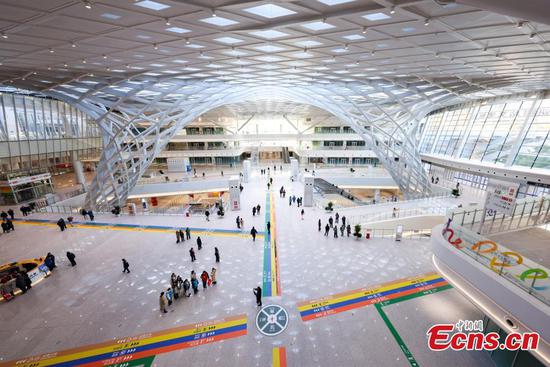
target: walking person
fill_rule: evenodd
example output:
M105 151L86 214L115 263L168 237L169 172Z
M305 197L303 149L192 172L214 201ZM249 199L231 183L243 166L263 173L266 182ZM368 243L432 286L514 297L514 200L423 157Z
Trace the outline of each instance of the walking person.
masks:
M328 222L331 228L333 227L333 222L334 224L333 220L332 216L330 217L329 218Z
M212 284L212 285L216 285L217 284L217 280L216 275L217 272L216 268L213 267L211 271L211 275L210 276Z
M236 221L237 226L240 230L241 227L240 224L240 218L241 217L237 216Z
M344 216L342 216L342 223L345 227L346 223L346 217Z
M73 253L69 251L67 251L66 254L67 257L73 267L77 265L76 260L75 262L76 255Z
M343 223L340 227L340 236L343 237L344 237L344 233L345 229L346 228L344 224Z
M240 219L240 228L243 229L244 229L244 221L242 217Z
M339 222L339 213L336 213L335 216L335 224L338 224Z
M256 207L253 207L252 210L253 217L254 216L256 215Z
M61 231L63 231L67 228L65 220L62 218L60 218L57 222L57 224Z
M190 291L191 285L188 279L185 279L183 282L183 288L185 297L190 297Z
M320 218L318 221L318 231L320 232L322 227L322 223Z
M10 207L7 212L11 219L13 220L14 218L14 212Z
M180 235L180 231L178 230L176 230L176 243L180 243L180 237L181 239Z
M292 198L290 195L289 200L289 206L292 206Z
M168 303L168 307L171 308L173 301L173 292L171 288L169 288L171 287L167 288L165 295Z
M188 226L185 231L186 237L187 240L191 239L191 232Z
M207 209L205 212L206 220L209 221L211 221L209 219L210 213Z
M251 236L252 234L253 242L255 242L255 238L256 238L257 231L254 226L253 226L250 232Z
M192 263L193 262L196 260L195 252L193 248L191 246L191 249L189 251Z
M338 230L337 226L334 226L333 228L334 238L338 238Z
M270 234L270 229L271 225L269 220L266 224L268 234Z
M326 224L325 229L325 234L323 235L328 236L329 234L330 228L329 224Z
M181 242L184 242L185 241L185 237L184 232L181 228L179 231L179 236L181 240Z
M123 268L123 273L130 273L129 264L126 259L123 258L122 260Z
M94 221L95 216L94 215L93 211L91 210L90 209L87 213L91 221Z
M201 274L201 279L203 287L203 289L206 289L207 287L207 283L210 278L209 277L209 273L204 270Z
M261 301L262 295L262 290L260 286L253 288L253 292L256 297L256 302L258 307L261 307L262 305L262 299Z
M162 292L160 293L159 302L159 308L161 313L167 313L166 308L166 302L164 292Z
M197 242L198 250L201 250L202 248L202 241L199 235L197 238Z
M220 262L220 258L219 251L217 247L215 247L215 254L214 252L215 258L215 262L218 263Z
M260 211L261 207L259 203L256 207L256 211L258 215L260 215Z
M305 213L303 208L301 211L301 220L304 220L304 213Z
M352 225L348 224L346 229L347 233L347 237L349 237L351 233L351 226Z
M199 284L197 279L195 278L191 280L191 284L193 291L193 292L195 295L199 292L198 287Z

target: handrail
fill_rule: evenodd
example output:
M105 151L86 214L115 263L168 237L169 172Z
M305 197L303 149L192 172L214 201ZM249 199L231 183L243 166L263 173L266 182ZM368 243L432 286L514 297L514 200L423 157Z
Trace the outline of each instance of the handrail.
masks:
M488 234L521 229L541 225L550 222L550 196L543 196L538 198L533 198L517 199L512 215L507 215L499 212L493 213L489 211L485 212L484 208L477 208L472 210L457 208L449 209L446 214L449 219L454 223L479 233Z
M550 270L516 252L509 249L470 230L450 221L444 228L442 234L449 246L453 246L483 266L546 304L550 306Z

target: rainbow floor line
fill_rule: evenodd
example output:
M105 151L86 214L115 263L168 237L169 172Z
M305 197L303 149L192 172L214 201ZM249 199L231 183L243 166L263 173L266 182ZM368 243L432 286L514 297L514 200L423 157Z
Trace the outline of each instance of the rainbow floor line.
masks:
M273 349L273 362L272 367L285 367L287 366L286 359L286 348L284 347L276 347L274 348Z
M73 221L73 227L68 226L68 229L75 228L97 229L114 230L139 231L146 232L171 233L178 229L183 229L188 228L185 226L177 227L153 225L128 224L118 223L96 222L87 221L85 222L77 221ZM224 236L249 238L250 235L239 230L204 228L189 227L190 231L194 235ZM20 224L49 226L56 227L57 220L41 219L15 219L16 222ZM262 232L258 232L257 236L261 238L265 234Z
M307 321L374 304L382 303L385 305L396 299L406 299L415 298L411 295L421 295L433 293L452 287L437 273L430 273L419 276L406 278L378 285L368 288L363 288L304 302L298 304L298 309L303 321Z
M102 343L30 357L19 360L0 363L0 367L8 366L31 367L41 367L46 366L65 367L74 366L97 367L123 363L156 355L197 346L231 338L247 335L247 316L244 314L219 320L187 325L157 332L128 337Z
M272 192L268 192L266 195L266 210L265 214L266 230L267 228L267 222L270 221L271 225L271 232L264 237L264 255L263 278L263 296L280 296L282 292L281 291L279 273L279 267L276 242L276 233L275 210Z

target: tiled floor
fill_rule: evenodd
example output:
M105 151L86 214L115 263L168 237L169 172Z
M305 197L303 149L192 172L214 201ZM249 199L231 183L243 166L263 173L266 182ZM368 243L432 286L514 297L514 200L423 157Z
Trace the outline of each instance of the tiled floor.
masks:
M301 301L433 271L429 240L404 240L398 243L388 239L360 240L326 237L317 231L317 220L327 221L328 215L318 208L305 208L305 219L301 220L300 209L288 205L288 195L302 196L303 187L299 182L291 183L287 172L274 174L277 244L282 296L263 300L264 304L275 303L284 306L289 313L290 323L283 333L274 337L263 336L255 329L254 320L257 310L251 288L261 284L263 269L263 240L215 235L203 236L203 250L197 252L197 262L191 263L188 251L193 242L177 245L173 233L71 228L62 233L55 227L17 224L15 232L0 236L0 259L4 262L44 255L50 250L57 256L59 268L53 274L26 294L0 306L0 358L4 361L202 321L217 319L244 313L248 314L248 334L242 337L159 355L155 359L155 366L272 366L272 347L286 346L288 366L409 366L399 346L374 307L370 306L307 322L301 320L296 304ZM493 366L483 352L430 352L426 347L426 329L435 322L482 318L481 314L456 291L451 290L385 307L388 316L419 363L424 366ZM254 225L259 231L264 229L264 215L252 217L251 206L259 203L265 211L265 179L255 173L251 183L246 184L242 196L243 210L206 222L204 218L97 216L95 221L236 229L235 216L244 216L246 233ZM212 266L218 267L218 284L188 299L179 300L169 314L161 315L158 309L158 293L167 287L172 271L187 278L191 270L210 270ZM78 265L72 269L63 254L68 250L76 252ZM132 273L122 274L121 257L130 261ZM214 245L220 249L221 264L214 263ZM283 184L287 190L287 199L279 198L278 190ZM60 216L34 214L33 218L56 218Z

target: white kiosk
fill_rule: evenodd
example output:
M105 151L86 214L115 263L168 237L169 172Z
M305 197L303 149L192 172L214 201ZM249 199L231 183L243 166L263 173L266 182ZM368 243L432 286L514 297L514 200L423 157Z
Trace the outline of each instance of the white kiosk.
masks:
M294 158L292 158L290 159L291 171L291 178L295 180L297 180L299 176L299 167L298 160Z
M240 210L240 189L239 176L235 175L234 175L230 177L229 182L230 205L232 211L236 211Z
M251 163L249 159L247 159L243 161L243 181L248 184L249 180L251 167Z
M314 177L310 174L306 174L308 175L304 175L304 190L303 201L304 199L303 205L306 207L312 207L313 205L313 195Z

